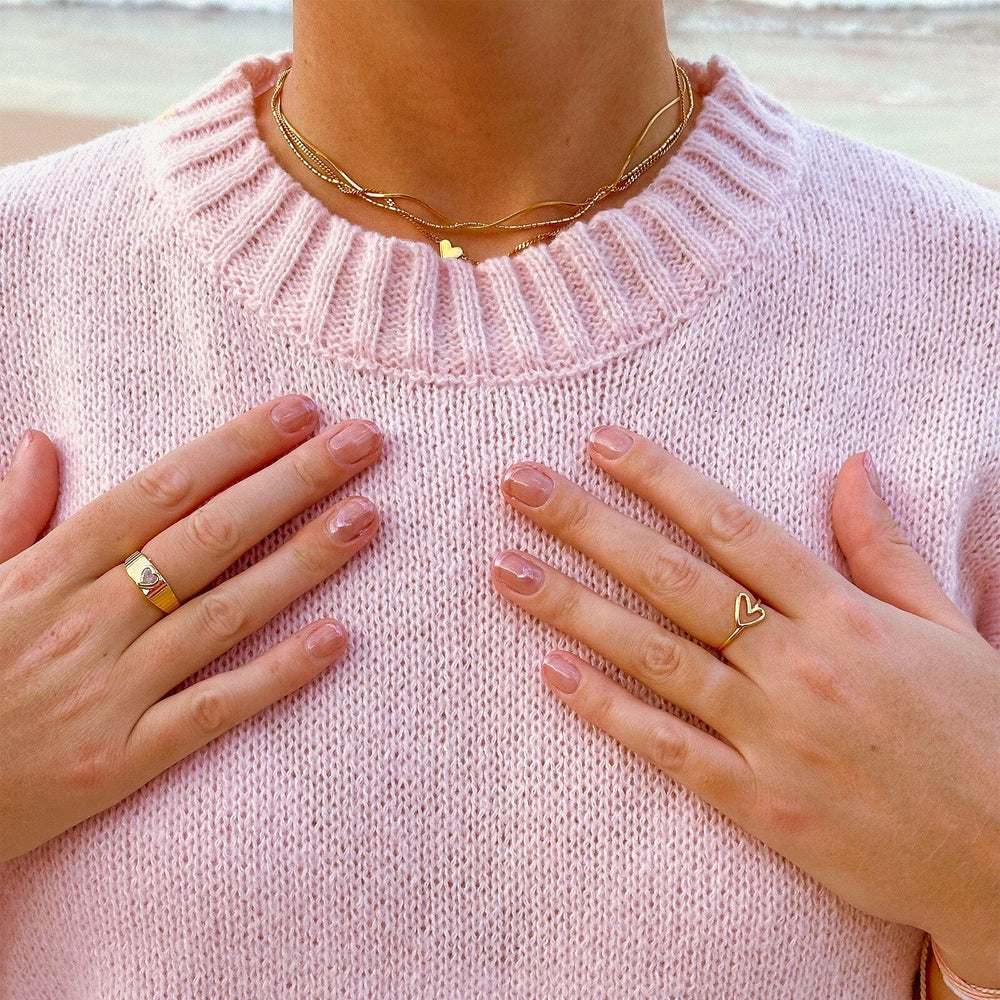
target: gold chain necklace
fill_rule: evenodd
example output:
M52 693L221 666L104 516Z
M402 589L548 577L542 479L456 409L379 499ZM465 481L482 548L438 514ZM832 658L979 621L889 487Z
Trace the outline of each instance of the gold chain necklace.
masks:
M481 262L470 257L459 247L428 230L513 230L555 226L550 230L522 242L506 255L513 256L528 246L549 238L584 214L597 202L628 187L650 166L668 152L681 136L693 113L693 93L688 75L670 54L678 89L678 96L658 110L651 118L630 150L616 179L600 188L585 202L548 201L536 203L493 222L456 222L418 198L401 193L378 192L364 188L352 179L333 161L305 139L291 124L281 110L280 95L291 66L282 71L274 86L271 101L271 109L279 129L298 159L315 175L336 186L346 194L358 197L372 205L395 212L406 218L433 243L437 244L441 257L464 259L475 265ZM681 121L660 146L629 171L629 164L635 151L659 116L678 103L681 107ZM576 209L571 215L560 218L514 225L503 225L508 220L537 208L560 205ZM438 223L417 217L395 203L399 198L418 203L445 222Z

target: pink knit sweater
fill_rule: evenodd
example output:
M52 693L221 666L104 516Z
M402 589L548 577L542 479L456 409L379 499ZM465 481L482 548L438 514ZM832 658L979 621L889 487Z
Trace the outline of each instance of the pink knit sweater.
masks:
M162 119L119 130L81 146L0 171L0 464L28 425L45 429L62 455L62 489L55 524L157 457L276 394L301 390L318 400L326 423L349 415L371 418L385 431L385 458L344 489L373 497L384 523L368 549L187 683L240 664L313 619L330 614L348 623L351 648L337 667L176 765L117 805L0 868L0 996L5 1000L248 1000L252 998L486 1000L750 1000L909 1000L922 934L858 912L675 782L565 708L539 680L539 659L555 643L577 650L652 703L676 712L611 664L501 598L489 582L490 559L500 547L524 547L630 608L668 624L604 570L512 512L499 495L499 473L516 459L537 459L697 552L696 545L585 459L586 432L602 421L637 428L726 484L845 572L828 513L837 469L854 450L872 450L894 512L953 600L1000 646L1000 284L1000 198L987 190L808 123L760 92L724 58L684 65L705 102L695 129L649 188L511 259L441 260L430 243L371 234L332 215L279 168L256 131L251 102L291 60L278 52L234 64ZM247 568L326 506L324 500L246 554L223 578Z

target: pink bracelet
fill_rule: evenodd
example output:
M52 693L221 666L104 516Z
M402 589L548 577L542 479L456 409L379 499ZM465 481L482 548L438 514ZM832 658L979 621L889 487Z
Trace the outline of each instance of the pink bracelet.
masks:
M932 938L931 940L931 948L945 984L961 1000L993 1000L1000 997L1000 988L983 988L968 983L949 968L940 955Z

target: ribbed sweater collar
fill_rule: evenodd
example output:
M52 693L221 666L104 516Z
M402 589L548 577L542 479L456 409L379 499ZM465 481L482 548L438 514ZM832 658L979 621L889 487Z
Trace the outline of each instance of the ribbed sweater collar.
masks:
M682 145L647 186L619 208L604 209L512 257L489 258L476 266L460 259L442 259L429 241L401 239L366 230L330 212L277 163L257 129L253 102L291 62L292 52L284 50L239 60L147 128L149 169L156 191L208 273L268 325L325 359L363 369L388 369L437 382L530 381L591 370L692 320L767 236L798 179L801 139L797 117L749 82L725 57L714 56L705 64L679 58L704 104Z

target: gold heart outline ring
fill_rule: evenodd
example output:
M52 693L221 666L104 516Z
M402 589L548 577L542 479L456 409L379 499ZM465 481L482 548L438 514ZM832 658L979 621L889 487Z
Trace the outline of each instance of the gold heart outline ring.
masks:
M766 615L764 607L755 599L744 591L740 591L736 596L734 611L735 628L731 635L718 647L720 651L730 644L737 635L745 628L764 620Z

